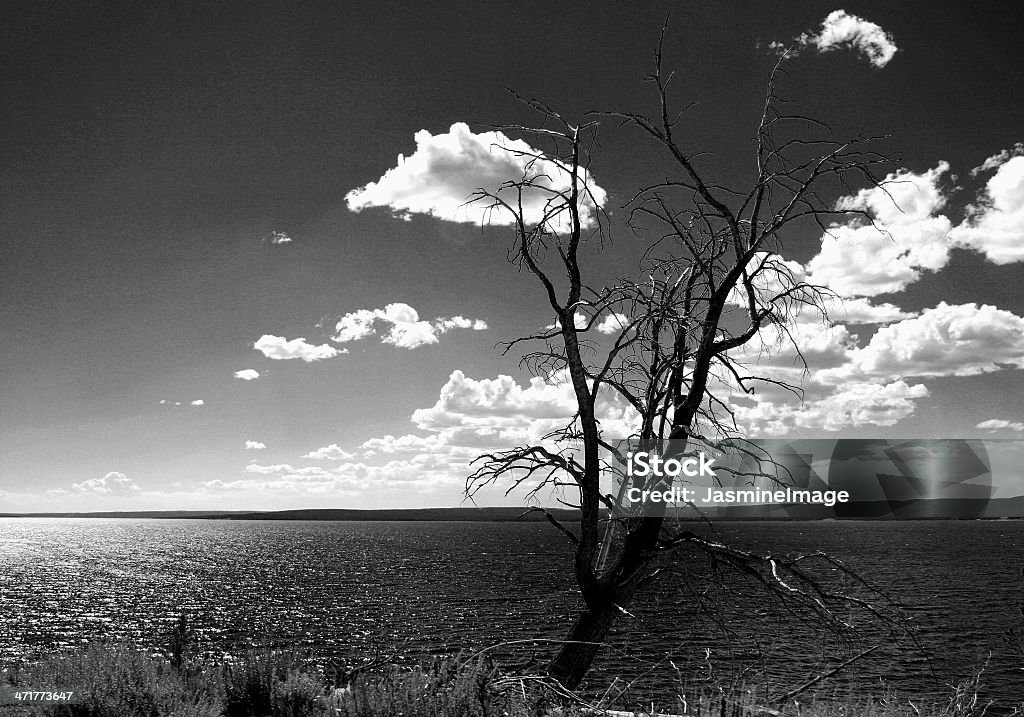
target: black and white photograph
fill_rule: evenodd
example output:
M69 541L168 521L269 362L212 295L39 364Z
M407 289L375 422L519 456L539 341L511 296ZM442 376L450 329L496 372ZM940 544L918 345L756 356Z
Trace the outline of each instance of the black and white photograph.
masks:
M1016 3L772 2L515 2L39 0L3 3L0 20L0 715L266 717L1024 717L1024 14Z

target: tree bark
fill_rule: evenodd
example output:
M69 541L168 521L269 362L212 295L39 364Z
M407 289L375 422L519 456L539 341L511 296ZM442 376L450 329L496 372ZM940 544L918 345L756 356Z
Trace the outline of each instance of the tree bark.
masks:
M608 600L595 606L585 608L576 620L558 651L549 663L547 669L548 674L569 690L573 690L577 688L593 662L620 610L615 600Z
M568 689L573 690L577 688L601 649L612 626L625 606L629 604L639 585L643 567L648 563L647 554L656 542L662 519L649 517L643 520L634 533L626 537L622 552L614 560L614 566L595 583L589 576L584 580L578 575L585 603L585 607L572 626L563 643L547 666L547 673ZM594 557L593 553L587 557L589 567L593 565Z

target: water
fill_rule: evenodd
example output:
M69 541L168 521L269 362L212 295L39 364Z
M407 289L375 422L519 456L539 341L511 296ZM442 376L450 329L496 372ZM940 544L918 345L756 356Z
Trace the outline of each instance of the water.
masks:
M571 557L563 539L547 524L144 520L0 519L0 662L29 659L97 638L129 639L151 647L161 646L180 612L189 616L199 648L212 652L239 650L247 645L294 646L315 655L361 656L399 651L408 658L457 650L479 650L510 640L559 640L579 603L571 578ZM643 676L638 685L659 690L675 677L668 658L687 675L720 679L748 667L753 683L767 679L783 692L880 639L888 644L829 682L879 693L882 684L908 695L943 695L943 684L963 679L988 659L983 681L986 696L1004 701L1024 698L1024 660L1004 638L1009 627L1023 627L1024 522L873 522L720 523L718 530L737 545L780 554L822 549L840 558L902 603L918 632L918 642L893 645L879 625L869 626L860 643L840 646L807 621L777 609L751 586L736 582L719 609L699 608L685 588L695 580L697 565L684 576L671 577L636 601L618 625L592 681L605 684L612 675ZM509 660L548 654L541 643L495 649L496 656Z

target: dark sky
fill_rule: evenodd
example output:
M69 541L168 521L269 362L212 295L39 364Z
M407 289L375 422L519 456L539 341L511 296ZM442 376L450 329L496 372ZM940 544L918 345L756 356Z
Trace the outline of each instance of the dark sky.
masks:
M461 481L451 467L465 446L387 452L361 448L366 441L388 435L447 441L412 412L433 407L456 370L480 393L505 373L525 389L529 377L493 346L551 320L533 284L504 261L509 232L415 214L406 222L381 209L351 212L344 198L416 152L415 132L443 135L457 121L476 129L536 119L506 88L544 100L571 118L592 110L656 110L647 74L660 27L671 10L665 48L678 102L696 102L684 125L687 146L708 150L702 165L728 184L750 173L750 141L775 55L768 44L815 32L836 5L819 2L621 3L99 2L6 3L0 18L0 238L0 509L119 505L136 507L457 505ZM842 8L890 32L898 51L886 67L875 67L854 48L820 52L810 45L790 62L780 90L797 108L829 122L837 135L886 134L898 166L919 174L948 161L940 185L949 200L936 211L958 226L994 171L1012 185L1013 160L971 178L969 170L1023 140L1021 14L1013 2L989 4L984 15L961 3L908 4L864 2ZM992 354L999 367L926 374L927 395L905 398L894 423L851 417L843 435L1021 436L1022 373L1011 366L1024 349L1007 337L1017 324L1000 314L1007 328L964 348ZM1020 260L999 263L960 243L942 266L900 290L870 297L917 314L938 305L989 304L1017 319L1024 314ZM397 303L413 306L423 320L456 316L486 321L487 330L453 329L415 350L370 339L342 345L329 339L338 316ZM664 160L637 133L604 120L593 175L607 193L615 232L624 232L617 210L636 188L664 170ZM266 335L351 351L322 361L276 360L252 347ZM626 239L590 261L597 272L620 266L633 247ZM786 257L807 263L820 249L820 236L799 237ZM835 430L811 418L788 425L793 436L835 435ZM335 461L301 457L331 444L350 456ZM1012 205L1005 226L1024 244ZM261 373L255 381L233 377L244 368ZM1024 200L1024 187L1009 186L1008 197ZM856 328L865 344L878 326ZM388 487L382 494L366 490L374 480ZM484 430L463 415L463 429Z

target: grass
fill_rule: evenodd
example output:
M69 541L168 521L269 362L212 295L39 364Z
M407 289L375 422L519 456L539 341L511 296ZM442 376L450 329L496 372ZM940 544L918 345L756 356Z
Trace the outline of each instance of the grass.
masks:
M91 644L72 653L0 673L0 685L83 689L82 704L0 707L0 717L55 715L82 717L406 717L587 717L625 709L622 699L606 697L589 703L537 677L503 675L485 658L461 662L456 658L439 659L430 664L406 669L393 665L356 673L343 688L329 671L292 653L252 652L238 659L215 661L174 649L174 640L169 654L149 654L125 645ZM615 713L644 715L656 711L707 717L984 717L989 706L978 703L978 677L955 688L946 699L925 705L885 696L794 701L769 707L758 691L727 692L706 689L691 695L681 685L663 705L630 706L634 711ZM1003 707L1002 713L1024 716L1024 703L1011 712Z
M251 652L239 659L217 662L144 653L127 646L93 643L76 652L0 674L0 685L40 688L81 688L84 700L79 704L0 707L0 715L57 715L79 717L310 717L325 715L336 717L416 717L530 717L550 714L551 700L536 689L517 692L499 678L491 663L481 660L463 666L451 658L411 669L394 666L356 676L350 684L340 688L322 668L302 661L292 653ZM563 712L568 717L581 712Z

